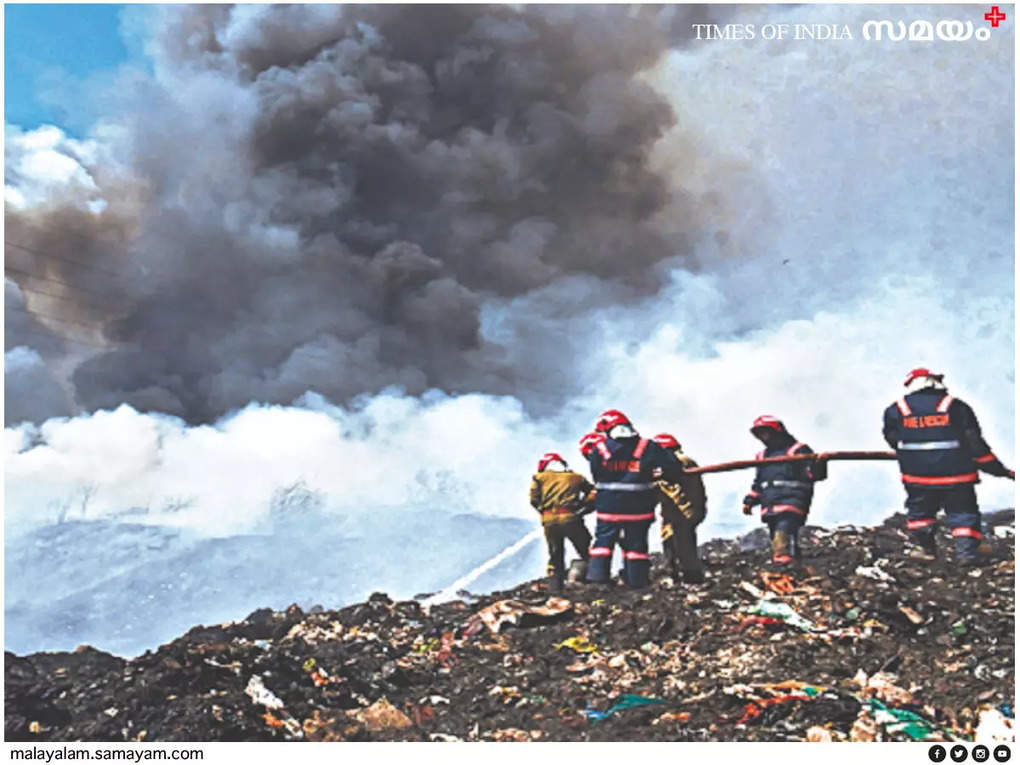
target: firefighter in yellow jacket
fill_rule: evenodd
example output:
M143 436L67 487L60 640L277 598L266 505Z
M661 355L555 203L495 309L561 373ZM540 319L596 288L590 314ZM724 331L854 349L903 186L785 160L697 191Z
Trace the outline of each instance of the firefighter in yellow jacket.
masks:
M550 592L562 592L565 575L565 540L569 540L583 561L587 562L591 537L581 517L593 508L591 499L595 488L584 477L568 469L566 461L557 453L546 453L538 462L537 473L533 476L530 489L530 503L541 515L549 556L547 571Z
M705 519L707 499L701 474L682 476L676 483L663 480L655 481L660 493L660 505L662 514L661 535L664 554L669 561L674 579L678 579L681 571L685 582L695 584L704 582L704 569L697 553L696 527ZM672 435L664 433L654 436L653 440L665 449L672 452L685 469L697 467L697 463L683 452L679 443Z

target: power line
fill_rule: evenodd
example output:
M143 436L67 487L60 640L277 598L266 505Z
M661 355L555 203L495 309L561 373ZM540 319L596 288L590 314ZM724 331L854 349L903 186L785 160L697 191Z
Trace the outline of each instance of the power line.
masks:
M42 276L5 263L4 268L5 273L10 272L18 274L34 279L51 283L101 297L108 297L100 292L86 288L46 276ZM15 279L13 279L20 289L23 286Z
M79 300L65 296L52 294L34 287L28 287L18 284L19 288L23 293L36 294L70 303L74 305L84 305L88 307L103 310L107 310L111 306L102 306Z
M9 246L41 258L49 258L85 269L89 269L105 278L119 279L121 283L137 287L150 287L142 276L164 276L162 272L151 271L147 274L143 274L139 276L134 276L110 270L97 265L53 253L49 253L5 240L5 245ZM130 265L138 265L134 263Z
M122 274L104 269L94 264L81 262L74 259L52 253L46 253L23 245L5 240L6 245L40 257L48 257L68 263L77 266L87 268L91 268L98 272L117 278L125 278Z

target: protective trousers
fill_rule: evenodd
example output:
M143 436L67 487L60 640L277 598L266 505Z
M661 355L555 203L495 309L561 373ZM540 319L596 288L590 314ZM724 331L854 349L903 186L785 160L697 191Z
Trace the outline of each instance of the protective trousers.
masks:
M609 521L598 519L596 525L594 542L590 550L587 579L591 583L608 583L611 578L611 560L614 546L619 538L624 560L624 581L630 588L643 588L649 585L650 562L648 552L648 533L652 520L622 521Z
M804 516L794 512L782 512L766 516L764 519L769 528L772 556L772 562L776 564L787 564L800 556L798 533L804 522Z
M685 580L694 583L701 582L704 578L704 569L698 557L696 527L704 517L689 518L677 509L664 507L661 533L663 549L670 563L672 572L675 578L682 570Z
M965 560L977 557L981 536L981 524L974 486L970 484L947 489L931 489L906 486L907 530L914 542L930 552L934 552L936 515L940 509L944 510L955 541L957 559Z
M569 540L579 556L584 560L588 560L591 537L581 518L576 517L564 522L545 525L544 530L548 551L547 576L552 576L561 579L565 576L565 541Z

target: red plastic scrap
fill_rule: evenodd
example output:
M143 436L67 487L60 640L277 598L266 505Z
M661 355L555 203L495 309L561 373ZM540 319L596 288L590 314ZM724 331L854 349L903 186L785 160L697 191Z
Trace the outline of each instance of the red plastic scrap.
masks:
M759 616L751 616L742 620L736 629L741 630L753 625L782 625L786 624L783 620L771 617Z
M771 698L753 700L745 706L745 714L736 724L742 724L760 715L767 707L793 700L803 701L806 697L798 695L785 695Z
M434 709L430 706L414 707L414 715L415 721L418 726L421 726L430 721L434 718Z
M795 589L793 581L789 575L762 571L760 574L764 584L767 588L778 594L783 595L792 593Z
M453 656L452 645L454 637L454 632L446 632L442 636L440 647L437 653L437 658L442 666L447 667L455 661Z
M272 713L266 712L262 717L267 724L271 727L277 728L284 727L284 723L279 719L275 717Z

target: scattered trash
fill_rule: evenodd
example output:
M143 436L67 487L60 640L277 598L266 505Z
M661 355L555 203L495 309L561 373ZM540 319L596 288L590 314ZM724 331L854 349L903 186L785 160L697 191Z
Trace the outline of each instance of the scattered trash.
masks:
M521 627L528 627L551 622L572 612L573 604L565 598L551 597L543 605L531 606L515 600L502 600L487 606L475 614L472 620L478 619L494 634L499 633L504 626L511 625Z
M855 569L855 573L859 576L863 576L880 581L891 582L895 582L895 578L888 574L876 565L871 566L859 566Z
M986 707L978 710L979 721L975 731L974 742L986 744L1004 742L1013 742L1015 737L1013 720L1003 714L1000 709Z
M898 680L897 676L883 672L878 672L866 680L863 684L862 695L868 697L873 696L885 702L895 705L904 705L913 703L913 694L895 684Z
M868 701L868 708L876 723L883 727L887 734L894 734L901 733L906 735L912 740L945 740L945 737L937 725L911 711L886 705L873 698Z
M672 722L677 723L684 723L689 721L691 717L690 712L668 712L661 715L651 722L653 726Z
M914 610L908 606L904 605L900 605L898 610L902 613L913 623L917 625L924 623L925 619Z
M252 698L253 703L265 705L268 709L283 709L284 703L264 685L262 679L257 676L252 676L249 680L244 692Z
M492 741L503 742L509 741L512 742L529 742L541 737L541 732L536 732L540 735L535 736L530 732L514 728L508 728L491 732L488 736Z
M746 701L743 716L737 721L737 725L743 725L761 715L767 708L789 702L811 700L826 693L826 689L797 681L785 681L780 683L743 685L738 685L725 689L726 693Z
M555 646L556 649L568 648L578 653L593 653L597 651L598 647L583 637L575 636L559 642Z
M600 711L591 709L587 709L582 712L589 720L598 721L605 719L617 712L627 709L650 705L670 703L664 699L644 697L638 695L624 694L620 696L618 701L605 711Z
M764 571L767 554L741 551L736 540L711 540L698 550L710 577L704 586L666 585L667 565L653 553L651 587L639 594L618 586L569 588L570 598L550 599L541 582L526 582L506 591L429 605L391 599L380 593L343 608L311 611L262 609L238 622L199 627L135 659L123 659L86 647L73 652L5 656L5 738L10 741L172 741L184 731L199 740L419 741L579 741L583 740L706 741L994 741L1014 735L1014 537L985 536L991 550L980 577L961 575L950 557L922 563L906 555L905 518L900 514L877 527L844 527L834 532L804 526L801 565L780 572ZM939 524L940 545L952 549L950 531Z
M412 721L402 712L389 703L387 699L383 698L367 708L353 712L351 716L363 724L369 731L376 732L384 730L404 728L413 725Z
M807 742L833 742L833 736L831 731L821 726L813 726L806 731L805 738Z
M779 619L790 625L807 632L820 630L817 626L794 611L788 604L778 601L762 600L749 609L749 613L757 615Z
M766 587L777 594L784 595L792 593L795 590L793 581L789 575L762 571L760 575Z

